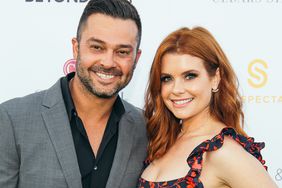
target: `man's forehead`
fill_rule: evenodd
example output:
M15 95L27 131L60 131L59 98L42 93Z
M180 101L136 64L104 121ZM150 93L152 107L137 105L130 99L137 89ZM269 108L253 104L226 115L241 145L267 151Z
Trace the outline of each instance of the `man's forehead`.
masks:
M137 47L138 41L139 41L138 34L138 29L136 24L133 20L129 19L116 18L111 16L99 13L95 13L95 14L90 15L87 20L81 31L80 40L81 43L85 43L94 41L95 42L93 39L99 40L105 44L112 45L112 46L123 45L130 45L133 47Z

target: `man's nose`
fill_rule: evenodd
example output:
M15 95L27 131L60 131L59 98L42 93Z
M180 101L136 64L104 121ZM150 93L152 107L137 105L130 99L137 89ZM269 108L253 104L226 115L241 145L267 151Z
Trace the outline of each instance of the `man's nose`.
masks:
M106 52L101 60L101 65L106 68L109 68L116 67L116 64L114 56L114 52L111 50L110 50Z

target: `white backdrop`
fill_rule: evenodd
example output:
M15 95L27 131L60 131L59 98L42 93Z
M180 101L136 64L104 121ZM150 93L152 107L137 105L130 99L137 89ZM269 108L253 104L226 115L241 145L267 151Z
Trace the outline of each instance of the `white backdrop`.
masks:
M244 109L246 117L246 130L248 134L256 138L256 141L266 141L266 147L262 152L269 168L269 173L279 186L282 187L282 153L281 149L282 119L282 80L281 76L282 62L281 50L282 38L282 27L281 23L282 13L282 0L132 0L139 11L143 24L143 36L141 46L143 52L136 69L135 74L130 84L122 93L123 97L137 106L142 107L144 103L143 98L149 70L156 48L164 37L172 31L184 26L203 26L210 30L219 42L229 58L236 72L240 82L240 89L244 98ZM88 0L11 0L0 2L0 22L1 26L0 63L1 67L0 80L0 103L12 98L24 95L48 88L60 77L64 75L63 67L66 61L72 58L71 38L75 36L78 22L82 11Z

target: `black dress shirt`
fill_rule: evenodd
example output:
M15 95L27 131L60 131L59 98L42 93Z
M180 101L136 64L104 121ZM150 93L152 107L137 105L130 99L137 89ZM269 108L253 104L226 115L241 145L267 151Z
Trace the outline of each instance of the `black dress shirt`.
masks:
M65 77L61 78L61 85L62 93L70 123L76 153L81 175L83 188L105 188L109 176L113 161L116 149L118 137L118 124L125 110L120 98L118 96L114 104L113 109L108 120L104 134L96 156L95 156L93 152L89 141L82 121L76 111L71 95L69 87L69 81L74 77L75 73L70 73Z

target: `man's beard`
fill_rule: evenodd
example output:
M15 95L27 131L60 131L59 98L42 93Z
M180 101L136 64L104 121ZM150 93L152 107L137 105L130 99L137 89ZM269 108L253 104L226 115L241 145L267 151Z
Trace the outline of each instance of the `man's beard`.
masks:
M131 70L128 74L125 80L124 81L120 80L113 86L105 86L103 87L108 89L105 90L100 88L94 85L94 83L91 77L89 76L88 71L99 72L121 77L123 74L119 69L115 68L106 69L102 66L96 65L94 65L87 70L83 67L81 65L80 56L78 56L77 61L76 69L76 73L81 82L86 90L91 94L96 96L100 98L110 98L117 95L120 90L121 90L128 84L132 77L134 70L134 65ZM107 87L112 87L110 90Z

